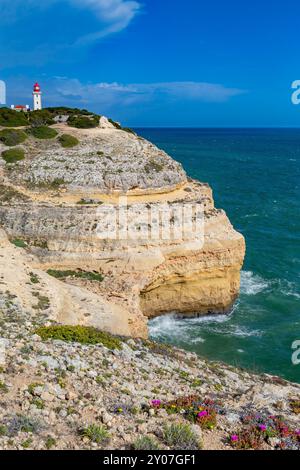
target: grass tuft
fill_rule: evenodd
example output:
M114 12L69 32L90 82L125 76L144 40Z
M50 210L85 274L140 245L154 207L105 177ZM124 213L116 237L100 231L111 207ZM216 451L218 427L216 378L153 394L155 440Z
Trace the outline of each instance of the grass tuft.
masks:
M109 439L110 436L109 433L105 427L101 425L97 425L93 424L79 430L79 432L82 437L87 437L90 441L95 442L98 444L102 444L106 443Z
M170 425L165 426L163 436L165 443L170 447L175 450L197 450L201 449L201 444L199 440L193 431L190 425L186 424L175 423Z
M148 450L146 451L153 450L160 450L160 447L158 442L153 437L149 436L141 436L136 439L136 440L132 445L133 449L136 450Z

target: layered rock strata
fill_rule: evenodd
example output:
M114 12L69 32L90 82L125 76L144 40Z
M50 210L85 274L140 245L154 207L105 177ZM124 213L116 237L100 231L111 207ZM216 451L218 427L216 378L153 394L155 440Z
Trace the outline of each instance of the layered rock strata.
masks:
M24 160L12 165L1 163L0 210L0 223L10 240L23 240L27 247L21 251L25 264L42 272L46 284L56 282L63 296L71 296L72 302L62 302L61 307L52 306L51 318L62 323L95 325L108 331L124 335L147 337L147 319L164 313L175 312L182 315L197 315L228 312L239 294L240 274L245 252L244 237L234 230L224 211L215 208L211 190L208 185L188 179L182 166L152 144L134 134L115 129L102 117L99 128L88 130L71 129L65 123L52 126L61 134L68 132L79 140L79 145L71 149L62 149L57 139L39 142L30 136L22 145L27 156ZM102 272L105 280L101 283L70 280L65 283L50 278L45 272L48 268L82 270ZM178 213L190 208L199 216L200 224L180 233L176 232ZM114 235L108 231L107 213L115 216ZM88 302L80 301L78 309L73 303L78 296L83 298L88 295ZM126 208L126 228L120 215ZM153 237L153 224L158 232ZM7 148L0 142L0 151Z

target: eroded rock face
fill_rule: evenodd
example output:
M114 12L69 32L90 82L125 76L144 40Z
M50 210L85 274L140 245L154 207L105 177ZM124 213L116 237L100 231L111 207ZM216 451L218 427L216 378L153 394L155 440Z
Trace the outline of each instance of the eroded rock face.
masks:
M59 183L70 191L88 194L89 192L108 193L116 190L122 192L134 189L142 190L164 188L172 188L186 180L186 175L180 164L171 159L167 154L148 141L133 134L115 129L111 124L101 121L99 128L86 130L73 129L63 124L51 126L61 133L69 133L80 140L78 146L71 148L62 148L58 140L37 140L32 137L28 138L23 147L27 154L27 158L18 164L18 169L11 174L10 178L17 184L33 187L49 188L56 187ZM0 141L0 151L5 147Z
M18 238L26 241L32 258L27 262L36 269L83 269L101 271L105 275L102 284L78 281L76 286L89 294L90 311L81 314L84 303L75 308L71 301L66 309L52 309L52 318L62 323L81 323L93 325L114 333L145 337L147 333L147 318L174 311L186 315L221 313L229 311L239 292L240 274L245 252L244 238L234 230L224 211L215 209L211 190L208 185L188 180L181 166L152 144L130 133L111 128L110 123L102 120L98 129L88 130L69 129L64 123L53 126L61 133L72 133L81 143L73 149L62 149L57 141L37 142L31 139L25 142L26 160L8 169L3 164L1 193L10 190L11 197L3 196L0 208L0 223L11 240ZM202 211L202 225L196 235L174 236L178 208L191 206ZM119 235L124 227L118 211L116 218L117 237L106 236L105 211L109 209L119 210L119 194L126 195L127 224L135 234L130 238ZM170 237L153 237L152 229L155 218L160 234L166 220L160 214L167 214ZM97 313L105 310L111 313L111 323L108 315ZM79 297L82 291L71 294ZM122 315L122 322L115 321ZM64 286L71 285L56 281Z

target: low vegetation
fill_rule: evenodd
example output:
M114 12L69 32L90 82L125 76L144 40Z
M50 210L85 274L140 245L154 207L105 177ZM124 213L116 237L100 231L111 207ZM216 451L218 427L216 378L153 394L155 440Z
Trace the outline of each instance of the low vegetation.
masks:
M160 163L154 160L151 160L150 162L145 165L144 169L147 174L155 172L157 173L162 171L164 167L163 164Z
M58 279L64 280L67 278L72 278L83 279L91 281L95 281L102 282L104 278L102 274L100 273L91 272L83 271L61 270L53 270L51 269L47 271L48 274Z
M165 426L163 434L163 438L166 444L170 447L175 450L197 450L201 449L201 443L196 435L193 431L190 425L178 423L176 423L169 425Z
M98 444L103 444L107 443L110 437L109 433L106 428L102 425L97 425L93 424L79 430L80 435L89 439L89 440Z
M200 426L202 429L213 430L217 425L217 414L222 408L221 404L209 399L204 400L196 395L190 395L192 396L182 397L169 402L164 402L158 399L152 401L152 407L155 409L165 409L168 414L176 414L185 418L189 421Z
M79 144L79 140L75 137L71 135L67 134L62 134L58 139L60 143L63 148L71 148L76 146Z
M35 138L44 140L45 139L54 139L58 134L58 132L54 129L44 125L36 127L33 127L29 129L29 133L35 137Z
M15 239L11 241L12 244L19 248L26 248L28 246L26 242L24 240L20 239Z
M28 200L28 197L12 188L8 186L2 185L0 183L0 204L2 203L6 203L11 202L14 200L16 200L20 202L24 202Z
M150 436L141 436L136 439L132 446L134 450L147 450L145 451L154 450L160 450L161 448L159 444L156 439Z
M96 115L92 114L86 116L80 115L74 115L70 116L67 122L70 127L73 127L81 129L85 129L96 128L99 124L100 117Z
M10 164L15 163L24 159L25 158L25 154L23 149L19 148L14 148L2 152L1 156L5 161L6 163Z
M27 138L27 136L23 131L15 129L5 129L0 132L0 141L7 146L15 146L20 144L24 142Z
M136 135L136 134L132 129L127 127L123 127L118 123L111 119L108 119L108 120L116 129L120 130Z
M291 408L293 413L296 414L300 414L300 400L293 400L290 402L290 406Z
M0 108L0 126L7 127L15 127L26 126L28 123L27 117L27 113L19 112L6 108Z
M28 120L31 126L33 127L37 127L53 125L55 122L51 113L46 109L42 109L44 110L39 110L28 113Z
M53 339L54 340L61 340L67 342L74 342L89 345L101 344L109 349L121 349L121 343L120 339L109 334L110 333L103 332L92 327L76 326L61 326L57 326L41 327L35 330L35 334L39 335L43 340Z
M9 436L16 436L19 432L30 433L34 434L38 433L41 428L40 422L36 419L29 417L25 415L17 414L19 415L14 416L11 420L7 426L7 432Z

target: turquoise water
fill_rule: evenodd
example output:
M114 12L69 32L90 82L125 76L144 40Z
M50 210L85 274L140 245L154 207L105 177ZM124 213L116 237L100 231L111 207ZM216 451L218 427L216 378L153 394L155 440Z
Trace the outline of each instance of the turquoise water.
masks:
M137 129L139 133L165 150L174 158L181 162L189 175L211 185L214 191L216 207L224 208L233 224L246 238L247 254L242 273L241 294L230 316L219 316L188 320L177 320L171 316L157 318L150 323L151 336L157 340L168 342L198 353L210 359L219 360L253 370L277 374L300 383L300 365L293 365L291 359L293 342L300 339L300 190L300 130L284 129L279 130L231 129Z

